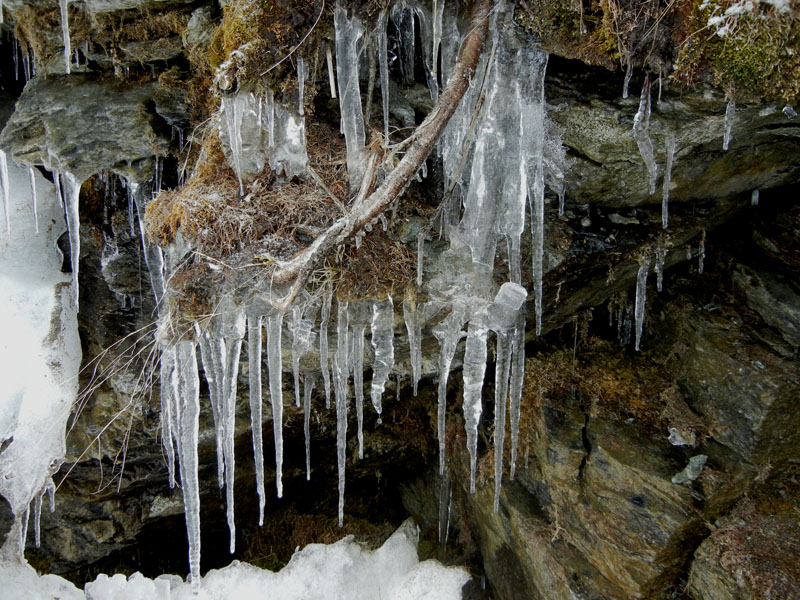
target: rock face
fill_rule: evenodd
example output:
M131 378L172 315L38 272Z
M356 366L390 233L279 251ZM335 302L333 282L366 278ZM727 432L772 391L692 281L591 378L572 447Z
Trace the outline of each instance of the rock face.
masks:
M438 528L451 532L439 555L485 575L491 598L674 599L685 591L696 600L790 597L800 584L791 561L768 562L766 556L797 556L797 514L792 485L800 458L797 351L800 344L800 212L794 200L800 175L798 123L776 104L737 103L729 148L723 151L726 97L707 83L684 89L665 79L661 94L653 73L648 134L658 175L655 194L633 129L645 80L637 71L630 80L631 98L621 99L622 75L551 55L545 83L548 114L572 164L565 180L566 207L548 190L545 206L543 337L534 335L534 300L527 302L527 366L515 478L507 466L497 513L493 505L492 344L479 432L477 492L470 494L462 410L464 341L457 345L447 396L447 481L437 476L436 397L440 348L433 331L449 313L446 308L421 313L422 376L418 396L411 395L412 354L400 305L405 289L394 290L394 365L381 417L366 408L364 460L357 460L356 413L350 410L345 530L336 529L336 416L326 405L316 346L300 362L303 382L316 381L310 421L312 480L306 482L302 409L294 407L289 328L283 334L285 498L275 499L272 409L263 404L268 523L259 530L249 413L247 356L243 354L236 407L238 557L272 567L289 559L295 546L354 532L375 543L411 512L423 525L423 553L435 555ZM321 2L278 14L278 2L242 17L242 3L217 4L99 0L70 7L80 67L64 76L57 7L5 1L6 15L36 56L41 73L28 81L0 137L0 146L19 163L72 172L87 182L81 191L81 329L86 369L71 431L55 515L43 515L42 549L27 554L39 566L81 580L96 569L186 572L186 543L180 490L169 488L161 440L158 375L154 345L156 317L173 299L154 303L147 264L156 254L118 177L139 185L142 214L153 189L174 187L197 165L185 188L194 207L211 206L194 181L215 181L216 202L242 211L225 224L233 251L240 251L251 197L223 191L239 187L229 161L231 140L210 89L216 63L232 58L225 71L240 94L255 90L247 115L253 123L263 117L262 91L241 75L260 65L258 42L228 51L231 41L262 31L298 50L279 70L286 78L269 93L295 111L299 82L287 67L303 54L312 75L305 82L309 148L327 153L326 168L343 169L345 148L335 138L341 116L326 73L326 38L334 35L330 14L324 13L305 46L294 29L311 25ZM297 194L277 197L280 214L299 215L283 238L258 238L247 265L218 261L198 272L175 270L173 281L202 313L207 289L246 291L262 250L282 245L287 256L321 234L300 203L314 193L333 211L346 194L346 179L307 179L268 172L266 154L245 165L255 188L279 181ZM323 280L348 267L404 258L375 251L389 245L413 257L418 233L429 224L442 197L441 162L433 156L426 181L412 186L360 249L348 243L314 275ZM215 434L204 388L200 444L204 569L229 562L223 495L217 482ZM393 127L414 127L431 108L424 76L410 86L396 66L390 66L389 109ZM457 265L445 242L430 234L423 245L424 285L414 293L419 302L445 292ZM659 267L649 271L641 352L633 352L635 287L643 260ZM669 229L662 228L662 198L669 137L677 144L668 189ZM380 84L375 81L371 125L382 132ZM530 242L523 243L523 284L533 280ZM258 140L239 140L245 146L269 146L268 130L250 125ZM363 303L358 323L368 331L374 293ZM690 479L675 479L698 456L704 467ZM509 279L501 248L494 284ZM187 242L177 259L193 261L199 248ZM747 532L759 533L749 555L739 543ZM172 213L170 227L186 229L186 213ZM400 53L401 35L391 25L389 44ZM339 341L331 325L328 350L333 357ZM365 23L377 17L371 4L362 8ZM368 370L375 359L369 342L363 358ZM370 84L365 64L362 91ZM208 240L220 232L199 230ZM465 267L464 280L478 277Z

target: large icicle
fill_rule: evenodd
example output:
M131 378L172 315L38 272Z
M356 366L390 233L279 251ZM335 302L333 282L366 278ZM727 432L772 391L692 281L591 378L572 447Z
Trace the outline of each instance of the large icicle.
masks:
M371 341L374 352L373 371L373 376L371 388L371 400L374 407L379 416L378 423L382 412L382 396L384 392L386 383L394 366L393 324L394 320L394 305L390 295L386 300L373 303L372 311L371 332Z
M201 332L199 326L195 326L199 341L202 362L206 380L209 390L209 398L212 410L216 441L216 450L218 485L221 490L225 484L224 433L224 427L222 415L222 400L224 393L224 366L226 362L227 350L223 339L213 335L208 331Z
M195 343L186 341L177 343L175 385L173 392L178 400L177 405L177 443L181 481L189 548L189 561L192 586L197 593L200 582L200 507L198 465L199 399L199 381L195 347Z
M248 346L249 400L255 465L256 471L257 494L259 499L259 526L263 525L265 498L264 467L262 427L262 379L261 375L262 353L262 315L257 311L250 311L247 315L248 337Z
M366 164L364 155L365 133L359 82L359 60L361 48L359 43L363 35L362 22L357 18L348 21L346 11L341 5L337 5L334 11L334 21L336 41L337 74L339 90L339 99L342 124L347 150L347 166L350 186L353 191L360 188Z
M349 349L350 345L349 336L349 318L348 303L339 301L337 315L337 348L334 358L334 386L336 405L337 431L337 455L339 500L338 501L338 521L340 528L343 524L346 456L347 417L349 399L348 394Z
M475 486L477 459L477 448L478 426L482 412L482 391L487 359L487 336L488 330L485 325L478 320L473 319L470 323L468 329L464 356L463 369L464 390L463 395L463 408L467 441L467 447L470 457L470 493L475 493Z
M387 147L389 144L389 80L388 57L388 41L387 37L388 15L388 7L385 7L381 13L378 23L378 51L380 82L382 98L384 133L384 141Z
M413 299L404 301L403 306L404 319L408 334L410 359L412 371L412 385L414 397L417 395L418 385L421 375L422 352L421 347L421 330L419 310L422 308Z
M69 0L59 0L62 34L64 50L65 73L70 75L71 71L70 67L71 57L71 45L69 28L68 9Z
M227 359L224 364L223 378L224 382L221 409L221 413L224 435L225 484L226 490L226 508L227 518L230 534L230 553L233 554L235 550L234 491L235 469L234 443L235 439L235 415L237 392L237 385L241 348L246 326L245 316L243 312L237 310L222 315L222 333L227 351Z
M675 135L671 132L666 135L665 148L666 162L665 166L662 193L662 229L668 229L668 206L669 194L674 156L676 147Z
M267 317L267 353L270 397L272 406L275 449L276 475L276 486L278 499L282 497L283 490L282 481L283 446L283 414L281 332L284 313L280 311Z
M637 279L634 311L635 329L635 350L639 352L646 307L646 290L647 278L650 264L650 260L649 256L643 256L640 260L640 264L637 275Z
M519 431L522 391L524 379L525 359L525 315L523 309L519 315L512 339L511 371L509 389L509 407L511 440L510 463L510 477L513 481L515 475L518 450Z
M391 12L391 16L397 32L398 38L398 50L401 75L404 83L410 85L414 83L415 47L414 22L414 11L405 0L401 0L392 7Z
M315 337L313 330L313 322L309 319L303 319L304 307L296 307L292 309L291 323L292 339L292 362L295 392L295 405L300 408L300 381L299 377L300 367L300 360L312 347Z
M357 417L357 429L358 455L359 459L363 459L363 416L364 394L363 372L364 338L366 326L366 322L360 319L353 319L351 330L351 348L350 357ZM351 309L356 316L366 308L364 305L357 305Z
M446 462L445 452L446 448L445 432L446 400L447 386L451 364L456 350L457 345L463 334L462 329L463 325L466 320L466 308L459 304L453 306L453 310L444 321L434 328L433 332L440 345L437 423L437 438L439 442L440 475L445 474Z
M7 233L10 237L11 232L10 219L10 195L8 170L7 163L6 151L0 150L0 183L2 183L3 191L3 209L5 216Z
M177 403L179 399L174 394L175 386L174 379L177 375L176 370L176 346L170 346L162 349L160 364L161 424L162 438L162 443L164 447L167 459L169 484L172 489L175 485L175 442L178 438L177 429L178 408Z
M332 297L332 291L324 296L321 309L319 338L320 344L319 349L320 363L320 367L323 379L325 395L325 403L326 409L330 409L330 398L331 394L330 377L330 369L328 353L328 328Z
M29 183L31 192L32 202L32 209L35 229L35 233L38 234L39 232L38 209L37 194L36 190L35 175L35 170L33 167L29 167L28 171L29 175Z
M735 103L733 100L729 100L726 107L724 126L723 143L723 150L726 151L728 150L732 134L732 130L735 113Z
M71 172L64 172L64 179L65 185L64 196L66 220L69 234L73 288L73 297L76 308L79 306L79 288L78 279L80 248L80 229L79 206L79 199L81 184Z
M658 173L653 150L652 142L649 135L649 122L651 111L651 84L649 75L647 75L641 91L639 107L634 119L632 133L648 172L649 176L649 194L655 193L657 177Z

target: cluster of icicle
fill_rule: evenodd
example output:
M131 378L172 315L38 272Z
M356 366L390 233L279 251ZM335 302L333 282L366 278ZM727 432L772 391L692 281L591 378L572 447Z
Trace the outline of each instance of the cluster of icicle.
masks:
M490 332L494 333L497 361L495 388L495 510L498 506L504 461L506 406L510 413L511 447L510 474L515 472L524 366L525 306L528 292L522 285L521 240L529 205L533 243L532 278L537 333L541 333L545 185L563 197L563 173L567 165L558 135L547 121L543 90L547 54L517 42L496 19L507 17L503 11L494 11L489 52L485 52L471 86L448 125L438 151L444 164L446 207L442 223L451 245L454 273L447 281L430 282L429 302L404 301L402 309L409 343L414 394L422 374L422 327L437 314L450 313L432 329L440 345L438 428L441 473L446 474L445 425L447 381L459 342L466 336L463 359L464 415L470 459L470 490L475 491L478 426L482 412L482 395ZM281 339L288 315L296 403L300 406L300 359L318 339L321 377L328 408L332 393L335 401L339 479L339 523L343 520L347 429L351 379L357 412L359 457L363 455L364 356L366 351L373 371L370 400L380 420L382 395L394 365L395 307L392 298L373 302L336 302L335 349L330 356L328 341L333 302L330 293L315 301L307 297L287 311L274 310L267 296L240 306L225 301L210 322L198 324L180 342L163 345L161 372L163 432L171 482L175 483L177 462L186 511L192 581L198 583L200 547L197 447L199 404L198 346L216 428L219 485L226 488L231 552L234 548L233 499L234 468L233 442L240 350L247 333L251 416L258 492L263 520L264 474L261 426L262 378L262 332L265 328L270 401L274 426L277 495L281 496L283 383ZM443 0L435 1L432 11L419 3L405 0L382 12L374 35L377 43L369 45L363 24L338 5L334 12L338 90L351 189L359 189L365 166L364 121L359 80L359 59L367 47L377 49L384 110L384 134L388 137L388 81L387 26L390 18L398 33L402 73L413 79L414 30L422 34L423 61L432 98L438 98L440 77L446 83L465 32L459 31L454 10L446 13ZM294 111L276 105L270 94L240 93L224 101L220 127L233 167L241 177L265 142L276 148L278 114L294 115ZM309 371L303 374L307 477L311 475L308 438L310 405L315 376ZM498 290L492 274L498 247L505 248L510 278ZM372 342L366 348L364 335L369 326ZM170 328L165 318L161 330Z

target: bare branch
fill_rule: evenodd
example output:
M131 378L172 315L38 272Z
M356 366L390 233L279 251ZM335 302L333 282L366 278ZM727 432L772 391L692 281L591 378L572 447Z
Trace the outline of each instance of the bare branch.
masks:
M436 106L412 135L412 141L404 157L373 193L362 199L358 198L348 214L338 219L305 250L274 273L272 279L276 283L282 284L294 280L291 291L282 304L290 303L311 272L328 253L381 214L403 191L421 167L458 106L474 74L488 30L490 0L481 0L474 5L470 29L462 45L457 62Z

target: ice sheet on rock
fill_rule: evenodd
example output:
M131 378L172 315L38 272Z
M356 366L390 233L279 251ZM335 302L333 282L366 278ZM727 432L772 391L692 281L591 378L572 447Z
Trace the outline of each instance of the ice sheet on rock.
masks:
M635 350L639 351L646 309L646 292L647 278L650 265L650 260L649 256L643 256L640 260L640 264L637 275L635 302L634 310L635 328Z
M482 412L482 391L487 359L487 340L488 328L478 319L473 318L469 324L466 341L462 373L464 382L463 401L463 407L468 450L470 457L470 493L475 493L475 484L477 460L477 446L478 426Z
M336 67L339 90L339 100L343 131L347 149L347 165L349 181L351 190L359 190L364 173L365 165L365 133L359 81L359 60L362 49L363 26L359 18L348 19L346 11L341 5L337 5L334 11L334 20L336 43Z
M62 41L64 49L63 54L65 65L65 73L70 74L71 45L69 28L68 9L69 0L59 0L62 35Z
M434 328L433 332L440 345L437 422L437 438L439 442L440 475L444 473L446 465L445 450L446 446L445 433L446 400L447 386L451 364L454 357L457 345L463 335L462 328L467 318L466 308L462 304L453 305L452 312L441 323Z
M726 106L723 139L723 150L727 152L732 135L733 122L735 114L735 101L729 100Z
M372 385L371 386L371 402L379 417L379 423L382 410L382 396L384 392L386 383L394 366L394 342L393 338L394 306L391 296L388 296L386 300L375 302L372 307L371 334L371 341L374 352Z
M337 457L339 498L338 503L338 518L339 526L343 526L346 455L347 417L349 400L348 381L350 362L350 329L349 308L347 302L338 301L337 316L337 349L333 360L334 387L336 407L337 433Z
M671 132L666 136L665 147L665 153L666 159L662 192L662 229L668 229L668 209L669 191L671 180L673 163L676 146L675 135Z
M403 308L404 320L408 334L410 359L412 371L412 385L414 397L417 395L418 383L421 377L422 352L421 345L421 330L420 317L418 311L422 308L412 300L406 300L403 304Z
M249 402L256 474L257 493L259 500L259 526L263 526L265 499L264 467L262 425L262 395L263 391L261 371L262 363L262 316L258 310L250 310L247 315L248 341Z
M267 353L269 380L269 387L273 416L273 424L275 448L276 474L276 481L277 497L281 499L283 490L282 481L283 446L283 408L282 385L282 362L281 335L284 313L280 311L267 317Z
M649 75L647 75L641 91L638 110L634 118L632 133L638 147L641 156L649 174L649 194L655 193L658 171L654 156L653 146L649 134L649 123L651 111L651 84Z
M322 303L320 321L320 331L319 336L320 344L319 348L320 366L324 385L326 409L330 409L330 398L331 394L330 379L330 368L328 356L328 329L332 297L332 291L324 295Z

